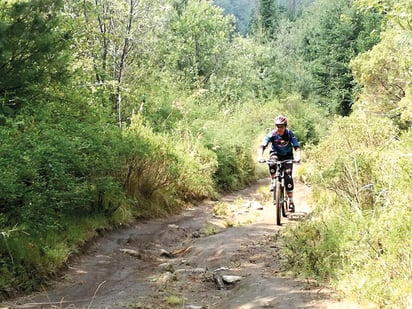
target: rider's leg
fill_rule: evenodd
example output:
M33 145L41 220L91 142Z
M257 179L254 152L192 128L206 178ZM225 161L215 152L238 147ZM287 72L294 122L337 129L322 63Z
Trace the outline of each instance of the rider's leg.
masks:
M269 171L271 183L270 184L270 191L274 191L275 187L275 179L276 169L276 165L269 165ZM271 153L269 156L270 160L277 160L278 158L276 154L275 153Z
M288 197L288 200L289 208L294 208L293 193L294 185L293 176L292 178L293 170L293 164L291 163L285 163L284 167L285 169L285 184Z

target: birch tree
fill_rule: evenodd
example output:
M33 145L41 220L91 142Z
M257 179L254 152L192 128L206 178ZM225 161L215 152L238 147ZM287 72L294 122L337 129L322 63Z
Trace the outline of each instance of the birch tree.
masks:
M88 69L93 77L92 84L104 92L107 96L107 100L111 106L111 110L120 128L127 117L126 112L127 107L133 103L132 91L130 85L139 80L139 67L142 63L142 58L146 57L154 47L153 43L157 36L156 34L163 28L164 22L163 17L170 7L165 0L124 0L120 1L112 0L79 0L70 8L76 17L81 19L84 33L80 33L79 48L81 52L80 56L85 63L89 63Z

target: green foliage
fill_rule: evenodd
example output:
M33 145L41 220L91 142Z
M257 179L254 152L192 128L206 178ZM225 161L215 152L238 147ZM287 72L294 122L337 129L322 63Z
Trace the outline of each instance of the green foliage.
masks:
M326 225L325 219L316 213L312 215L317 219L303 222L293 229L288 228L286 232L283 236L286 246L283 252L288 259L288 266L297 274L301 276L314 278L320 281L336 278L335 270L339 268L341 261L341 243L346 241L341 233L341 222L336 218L328 218Z
M389 25L394 26L396 25L403 29L407 31L412 31L412 9L409 0L387 0L383 1L369 0L354 0L354 6L363 10L375 10L384 13Z
M411 287L409 283L412 279L410 271L412 260L410 255L412 218L409 204L412 194L410 186L412 167L411 154L410 107L410 57L405 57L410 51L410 35L394 16L400 15L394 10L406 4L401 1L398 6L394 1L365 1L354 2L380 11L384 9L388 29L381 36L381 41L370 50L351 60L351 66L356 80L363 88L359 89L358 100L353 107L354 111L350 117L336 119L330 130L330 135L322 139L317 147L307 153L312 163L305 169L310 174L305 176L313 185L315 209L309 219L295 228L291 228L285 237L287 248L285 252L293 269L303 275L331 281L337 288L366 306L372 304L378 307L405 308L410 306ZM402 13L407 21L411 11L404 7ZM363 39L356 44L365 43L367 39ZM374 22L366 25L372 29ZM367 31L362 36L367 38Z
M258 6L259 18L258 16L260 22L259 25L263 31L266 38L270 40L274 38L278 27L279 27L281 16L281 12L280 7L277 1L265 0L260 0Z
M138 209L137 215L147 215L148 210L143 207L151 207L150 201L153 200L162 204L162 206L169 204L173 204L173 202L166 203L166 197L173 196L175 182L178 177L178 157L176 156L172 147L168 147L166 136L158 136L152 133L150 129L143 126L139 116L133 116L130 128L125 132L125 136L128 143L129 150L125 158L125 163L122 177L125 183L125 189L128 195L133 198L136 202L140 200L145 201L149 201L147 206L143 203L137 205ZM163 194L169 192L168 196Z
M58 84L65 83L69 75L66 65L69 59L68 44L70 35L64 28L59 26L65 19L58 13L63 1L20 1L13 3L2 1L0 5L0 73L2 77L0 83L0 115L12 116L24 106L35 104L31 98L47 98L47 90Z
M310 71L314 77L314 90L323 97L323 105L333 113L338 113L345 116L350 113L353 102L354 83L349 66L350 60L361 52L369 48L378 42L378 37L380 22L379 16L372 12L360 13L351 8L351 1L343 0L330 2L332 1L317 1L307 10L303 13L303 17L299 21L300 32L303 56L309 66Z
M250 177L254 170L253 167L253 162L248 150L249 149L241 149L244 148L237 145L228 145L224 148L220 147L217 153L217 157L219 164L218 168L215 174L215 180L220 188L225 191L228 191L242 188L246 184L250 183Z
M0 234L0 290L10 294L13 290L28 291L37 287L89 238L102 228L110 228L138 216L163 216L179 210L188 202L217 196L218 192L242 188L256 178L255 150L263 134L272 127L274 114L285 113L312 163L305 168L312 175L303 175L314 185L320 210L287 238L291 264L303 273L340 280L359 297L383 304L385 299L403 305L409 277L399 275L393 265L399 263L403 274L410 263L409 203L411 196L411 135L408 129L411 119L410 56L410 40L407 31L410 12L407 2L380 1L388 10L387 23L398 30L382 35L382 43L370 49L379 39L381 15L374 11L350 9L350 1L317 1L306 14L291 14L296 8L289 7L290 21L273 2L263 1L261 25L253 37L244 38L234 35L234 21L209 1L168 1L144 1L136 3L73 1L58 2L42 1L0 2L0 94L2 101L0 109ZM354 86L350 67L363 89L351 118L338 118L332 126L326 116L331 112L349 113ZM372 274L373 261L380 263L379 277ZM356 54L369 49L368 53L348 63ZM399 210L401 218L389 211L392 206ZM394 239L400 240L403 249L396 248ZM324 133L331 126L330 138ZM286 1L276 3L286 8ZM406 19L397 20L404 12ZM355 280L363 284L353 287ZM320 149L313 147L320 141Z
M201 141L201 135L194 136L188 132L188 128L184 129L183 130L175 141L176 149L178 152L181 159L181 164L180 168L181 172L180 177L178 180L178 190L179 194L184 201L200 200L204 198L216 196L217 185L213 178L213 176L216 171L218 165L217 156L214 151L207 148Z
M173 307L177 307L183 305L185 302L185 298L184 298L179 295L170 295L166 297L164 301L165 301L165 303Z
M336 192L347 200L354 208L374 206L374 199L371 200L370 192L373 191L375 166L372 164L383 149L391 145L398 133L396 129L382 130L382 127L391 127L391 122L382 120L378 118L368 117L362 114L358 115L355 114L348 118L343 118L335 120L334 124L330 131L330 137L323 139L317 148L310 156L316 159L316 164L314 170L319 171L315 175L314 181L321 184L323 187ZM369 152L371 148L376 149L374 153Z
M78 216L90 217L96 213L111 214L124 197L115 173L120 167L113 144L116 133L107 126L103 129L97 126L101 123L101 110L88 101L87 93L73 86L71 75L76 69L71 63L71 38L67 30L69 25L61 10L63 2L56 1L16 1L0 3L0 47L0 66L2 74L0 85L1 107L0 138L2 142L0 146L0 186L2 193L0 200L0 216L2 239L0 246L1 278L1 290L10 293L14 291L29 291L39 286L48 274L61 266L69 254L64 239L53 240L51 235L63 235L69 228L66 218Z
M122 177L125 182L125 187L127 195L137 202L137 215L142 216L162 215L175 211L185 202L212 195L214 191L214 185L212 181L212 176L216 165L213 161L213 155L196 142L191 141L189 136L182 136L179 142L174 138L166 134L156 134L148 127L143 124L142 118L137 115L132 118L131 127L124 132L129 148Z
M264 80L265 94L268 98L274 95L287 95L293 93L300 93L303 98L307 99L311 94L313 90L313 78L307 68L307 65L301 55L301 44L299 40L299 29L292 23L285 21L279 26L277 34L276 40L271 43L268 51L259 63L265 68L261 75Z
M237 188L253 179L253 166L250 159L248 138L229 144L229 126L225 130L225 138L218 137L219 152L210 141L216 139L210 135L206 139L197 128L202 118L215 124L219 121L205 103L204 110L191 111L184 107L187 94L181 91L188 84L176 82L174 70L150 72L146 65L154 66L154 60L146 52L141 60L129 63L130 67L141 65L141 78L131 82L133 75L125 72L126 81L138 86L134 90L122 88L122 98L130 103L128 113L134 110L137 115L130 117L127 128L120 130L110 125L114 120L111 114L113 95L119 94L111 81L105 82L111 75L101 70L114 59L99 59L95 53L98 43L109 43L101 51L111 50L119 41L90 41L82 34L93 33L94 21L86 25L78 19L71 23L64 21L62 27L72 27L75 40L70 42L77 48L74 54L79 63L68 63L61 69L77 73L72 80L43 87L44 97L27 97L33 104L17 109L14 118L2 116L1 137L1 176L0 187L4 193L0 199L2 232L13 230L15 223L21 232L7 238L0 248L0 257L3 267L1 278L16 278L1 282L6 290L14 288L28 291L37 287L47 276L64 262L70 251L80 245L100 227L130 220L131 216L154 216L165 215L181 208L185 202L216 195L216 190ZM205 2L198 8L193 1L187 8L207 17L206 21L217 20L222 27L215 32L214 42L202 37L204 29L211 30L215 23L199 23L200 30L192 36L202 38L202 68L209 71L208 75L217 73L216 68L224 64L217 56L228 50L230 27L225 19ZM84 228L90 228L91 234L70 232L75 218L80 216L85 219ZM74 4L65 7L65 12L77 17L79 12ZM191 16L182 13L183 21L190 23L184 26L192 29ZM93 218L107 217L95 227ZM196 95L188 98L194 101L194 109L198 108ZM87 17L93 18L100 13L94 12ZM99 84L89 83L97 78ZM238 94L239 102L244 94ZM228 170L225 164L233 164ZM216 106L217 114L222 111ZM109 33L100 33L103 37Z
M269 14L271 18L278 19L276 30L270 38L262 40L265 35L260 33L258 29L255 31L254 38L259 46L265 41L266 52L257 58L259 76L262 82L257 84L259 89L256 93L261 98L267 99L279 95L298 92L305 99L316 98L317 103L329 110L329 114L339 113L346 116L350 113L356 86L349 67L350 60L359 53L370 48L379 41L379 33L382 16L372 11L364 12L359 12L351 8L351 1L344 0L331 2L321 0L302 8L302 14L292 21L282 15L275 17ZM270 7L273 3L264 4Z
M214 6L211 1L202 1L188 0L184 10L179 14L172 16L169 27L170 31L165 31L164 35L165 45L162 50L162 63L165 63L172 71L178 80L182 81L186 89L203 88L204 83L206 83L212 74L222 66L227 58L224 56L229 46L229 40L234 30L232 25L233 21L232 16L225 17L222 9Z
M11 201L5 195L5 205L56 204L53 210L59 213L61 209L72 209L76 211L78 206L85 212L92 211L95 206L99 207L100 205L93 206L93 198L100 190L109 192L115 181L110 176L120 165L116 162L115 153L112 152L110 143L112 136L108 130L106 135L98 133L97 128L89 124L80 122L72 123L69 115L52 115L45 113L44 116L53 119L54 124L40 119L38 123L26 116L21 123L21 128L4 127L2 132L9 140L4 149L10 155L3 164L8 167L3 170L10 175L9 168L13 169L14 180L3 185L12 187L17 184L21 195L26 197L22 199L18 196L10 195ZM43 192L42 197L37 194Z
M0 284L1 288L0 297L2 300L13 296L17 293L34 291L45 285L45 280L50 274L58 271L71 255L75 254L80 246L84 245L84 241L97 236L97 229L110 228L107 219L102 216L92 217L75 216L72 218L65 218L65 231L50 231L34 235L33 231L20 228L12 228L2 227L0 242L0 263L2 266L0 269Z
M304 149L306 145L316 145L329 126L331 121L327 117L324 110L316 106L314 102L312 102L310 98L306 100L295 94L291 94L288 96L281 99L282 109L280 112L286 114L292 129Z
M65 8L65 14L72 16L73 20L70 25L73 29L74 58L78 61L73 65L83 71L77 75L82 77L78 82L100 96L99 100L108 113L112 117L111 121L116 122L120 127L129 120L131 115L141 107L141 98L145 91L145 86L148 78L150 78L156 61L156 41L168 18L163 6L163 1L153 1L122 2L110 0L104 2L82 1L67 1Z
M403 55L412 53L412 41L409 34L393 30L389 30L382 34L382 41L371 50L352 60L351 65L352 69L357 80L364 88L357 104L357 109L365 109L372 113L394 119L400 128L406 128L410 127L411 121L410 99L411 88L410 83L411 79L409 69L411 65L411 58Z
M258 18L264 20L255 15L260 12L265 16L269 23L276 23L280 26L281 22L275 20L276 16L270 14L270 10L270 9L277 8L273 13L286 13L289 18L293 20L299 16L302 10L313 2L313 0L307 0L293 1L285 0L273 1L270 3L267 1L243 0L214 0L214 3L224 9L226 15L234 15L236 18L236 29L242 36L254 34L257 34L257 29L259 26L257 23ZM265 11L266 7L269 11ZM275 21L271 21L272 18Z
M253 101L257 98L268 96L266 90L267 86L270 82L262 71L262 67L267 64L263 62L266 57L265 55L269 52L269 48L261 45L257 45L253 39L234 37L231 42L230 49L226 51L227 60L223 66L211 75L205 94L209 101L217 102L223 107L231 108L230 105L239 105L249 101Z
M409 227L412 219L408 202L412 193L409 187L412 169L410 157L411 145L410 132L399 136L399 132L389 120L377 117L365 116L361 111L346 118L337 119L331 129L330 136L321 140L319 147L309 152L309 156L314 164L309 180L314 186L314 203L316 207L308 220L296 227L289 230L285 237L287 248L285 252L292 268L298 273L324 280L329 280L348 295L355 295L361 303L372 303L382 306L406 307L408 303L407 297L412 292L407 282L412 279L408 270L412 261L409 253L411 232Z
M256 178L254 161L257 147L263 137L273 126L273 117L279 113L285 113L290 119L291 126L303 146L317 142L321 132L328 123L321 123L323 118L319 110L294 95L278 101L274 101L263 104L255 104L251 103L240 106L229 106L222 110L218 107L207 106L207 112L203 113L201 125L194 122L194 126L199 125L197 130L202 137L201 141L217 155L218 167L214 177L219 188L225 190L231 190L240 188ZM203 120L211 117L207 122ZM195 110L199 113L199 107ZM205 115L210 112L210 116Z
M217 104L205 106L202 105L190 108L191 112L186 115L187 119L191 119L192 123L191 127L196 136L196 140L207 149L214 154L214 157L208 154L208 159L213 158L217 160L213 177L213 181L219 190L228 191L240 188L244 186L254 179L254 167L250 149L251 145L251 138L255 133L257 128L253 117L250 116L252 112L256 118L258 113L257 106L232 107L235 110L223 109Z
M20 232L7 238L0 248L0 256L4 267L5 277L14 276L15 278L8 287L24 290L30 290L40 284L46 275L60 266L68 253L61 243L50 242L47 235L57 235L68 229L67 218L77 216L88 217L97 213L110 214L117 208L124 195L121 190L120 183L115 176L120 165L113 150L113 136L109 129L104 135L96 127L85 121L73 121L73 115L62 108L56 114L54 105L43 103L41 112L34 116L22 114L14 119L9 119L7 125L0 127L0 135L3 142L0 147L1 158L0 162L1 170L0 186L2 193L0 200L0 207L2 222L2 232L6 232L15 226Z
M352 207L335 196L331 196L322 190L316 201L317 207L311 218L295 228L288 229L285 239L287 245L285 252L291 267L299 274L306 277L314 277L320 280L327 280L344 293L356 298L359 303L366 304L370 303L385 307L408 307L408 302L407 296L411 293L409 282L411 278L409 272L411 260L409 252L411 232L409 227L412 221L410 210L403 206L393 202L390 209L377 208L359 215Z

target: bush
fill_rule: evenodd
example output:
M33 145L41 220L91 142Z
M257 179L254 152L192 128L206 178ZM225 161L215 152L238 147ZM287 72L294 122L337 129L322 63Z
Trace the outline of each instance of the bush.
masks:
M124 137L128 142L128 152L125 156L125 162L123 174L127 195L138 204L136 210L139 215L163 215L180 209L183 203L204 198L213 195L215 189L212 178L216 165L214 161L214 153L207 150L199 144L192 144L186 140L175 141L180 137L166 134L155 134L150 127L144 124L140 116L136 115L132 119L131 126L125 132Z
M0 146L0 189L2 193L0 200L0 215L2 239L0 243L0 259L2 266L2 278L14 277L13 281L5 281L2 289L17 289L29 291L40 284L50 272L55 271L67 257L68 252L77 244L66 244L62 236L68 228L68 218L81 218L112 213L124 198L120 181L116 177L116 172L120 167L120 163L117 159L118 150L115 143L116 131L109 128L104 131L98 130L96 126L90 124L93 117L73 120L73 115L68 115L62 107L57 114L53 104L43 102L42 110L31 115L32 110L26 110L14 119L8 119L4 126L0 126L0 138L2 142ZM19 231L8 235L9 231Z
M390 121L372 117L366 118L356 113L350 117L338 119L331 129L331 135L323 140L318 147L308 153L313 166L305 170L313 173L307 177L313 186L315 209L308 220L297 226L289 228L285 236L286 248L285 252L291 266L297 273L323 280L329 280L341 290L350 295L356 295L359 302L366 304L371 302L381 307L407 307L412 290L409 283L412 279L409 269L412 262L410 253L412 233L410 227L412 223L412 215L409 205L411 194L410 184L412 171L411 152L411 132L399 136Z

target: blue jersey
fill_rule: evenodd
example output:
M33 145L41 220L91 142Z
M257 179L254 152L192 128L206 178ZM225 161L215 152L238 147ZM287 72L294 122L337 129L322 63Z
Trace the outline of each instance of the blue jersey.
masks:
M271 143L270 154L274 153L278 155L279 159L283 160L288 159L293 159L293 149L300 148L299 143L293 132L287 128L286 128L284 133L281 137L276 129L273 130L266 135L261 145L264 149Z

